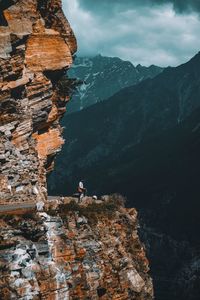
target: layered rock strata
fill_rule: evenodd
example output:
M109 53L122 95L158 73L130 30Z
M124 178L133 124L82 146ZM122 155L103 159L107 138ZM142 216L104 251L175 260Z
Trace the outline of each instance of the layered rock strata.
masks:
M65 199L66 203L56 210L50 210L46 212L27 214L15 216L8 215L0 218L1 225L0 234L1 241L0 254L0 267L2 275L0 281L1 290L0 299L47 299L52 300L57 299L61 300L102 299L128 300L132 299L145 300L153 299L153 293L152 282L148 274L149 269L143 246L140 242L137 233L137 214L135 209L126 209L121 206L116 206L108 196L106 202L98 201L94 202L86 198L80 206L72 199Z
M63 76L72 63L72 57L76 50L76 40L72 30L62 11L62 4L60 0L0 0L0 7L1 11L0 18L0 161L1 165L0 184L0 204L15 202L34 202L46 200L46 173L52 169L53 158L63 143L59 119L65 111L66 102L69 97L68 93L69 81L65 84L65 88L61 89L59 87L63 82Z

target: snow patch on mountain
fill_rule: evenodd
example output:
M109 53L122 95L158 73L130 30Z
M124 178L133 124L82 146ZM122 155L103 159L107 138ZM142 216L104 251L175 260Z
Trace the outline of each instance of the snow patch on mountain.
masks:
M72 100L69 104L67 108L69 113L75 112L101 101L107 99L123 88L140 83L142 81L148 78L152 78L156 76L164 69L156 66L145 67L138 65L135 67L132 63L128 61L124 61L119 58L115 57L104 57L99 55L94 57L77 57L72 68L71 68L69 72L69 76L80 80L84 83L78 87L73 96Z

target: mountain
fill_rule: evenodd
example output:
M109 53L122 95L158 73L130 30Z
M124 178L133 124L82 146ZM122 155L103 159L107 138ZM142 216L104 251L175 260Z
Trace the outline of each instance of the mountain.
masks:
M73 96L73 99L69 103L67 107L68 114L69 113L80 110L89 106L106 99L113 95L120 90L124 88L138 83L148 78L152 78L156 76L163 71L163 68L152 65L150 67L146 67L139 65L135 67L132 63L128 61L124 61L119 58L115 57L106 57L100 55L93 57L77 57L72 67L68 73L69 77L76 78L84 82L78 86Z
M200 52L187 63L175 68L168 68L155 78L146 80L135 86L125 88L107 100L92 106L80 112L71 114L64 124L67 128L67 142L62 154L57 158L55 173L50 174L49 183L49 188L54 195L58 193L69 194L75 190L78 178L85 178L89 193L99 194L116 191L128 197L128 205L138 208L141 220L141 234L148 248L157 299L162 300L171 299L198 300L200 283L199 234L200 224L199 213L200 205L199 201L200 195L199 181L200 175L200 160L199 156L200 144Z
M99 103L81 111L68 116L67 120L63 119L63 125L68 128L64 133L66 141L62 154L58 157L55 172L52 176L50 188L53 191L59 187L64 192L71 191L71 186L66 186L62 184L72 178L79 178L79 173L89 168L93 169L95 165L103 163L106 159L110 161L119 157L128 149L161 134L166 130L171 129L178 125L200 106L199 98L200 94L200 54L198 54L187 63L175 68L168 68L159 75L153 79L148 79L135 86L128 87L122 90L107 100ZM59 178L55 188L53 186L53 177ZM65 172L62 171L64 166L66 166Z

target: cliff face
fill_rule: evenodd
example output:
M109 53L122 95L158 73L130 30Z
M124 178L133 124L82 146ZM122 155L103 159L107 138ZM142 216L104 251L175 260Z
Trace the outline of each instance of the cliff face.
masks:
M137 214L135 209L126 209L121 206L116 206L110 196L103 201L94 201L88 198L80 205L76 204L72 199L65 199L65 203L55 209L45 213L29 214L14 216L8 216L0 218L1 226L0 234L1 242L0 254L1 256L0 267L2 275L0 281L1 290L0 299L64 299L115 299L121 300L136 299L140 300L153 298L152 282L148 274L148 264L143 247L140 242L137 233Z
M65 111L65 104L68 99L67 84L64 92L59 87L63 81L62 77L72 62L72 56L76 49L76 40L68 22L63 14L60 0L18 0L8 1L0 0L0 6L1 10L0 19L0 103L0 161L2 165L0 179L1 190L0 195L0 204L11 202L27 202L46 201L46 172L52 168L53 158L63 143L59 119Z
M0 159L1 165L0 188L0 299L4 300L17 299L25 300L100 299L152 299L153 290L151 279L148 274L148 264L143 247L138 238L137 233L136 211L126 209L115 203L112 198L108 197L102 202L86 198L82 204L76 204L77 199L65 199L63 204L59 203L60 199L47 199L46 180L46 174L53 168L53 159L63 143L59 121L65 110L66 102L69 98L70 80L63 76L72 63L73 54L76 50L76 40L68 23L63 14L60 0L0 0L0 90ZM45 211L36 212L34 205L39 202L46 202Z

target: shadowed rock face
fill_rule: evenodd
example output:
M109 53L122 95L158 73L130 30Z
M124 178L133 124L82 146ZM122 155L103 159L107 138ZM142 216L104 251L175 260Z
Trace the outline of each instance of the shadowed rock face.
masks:
M46 172L52 169L53 158L60 148L63 142L59 120L65 110L66 101L69 99L67 89L69 85L69 81L64 92L59 89L62 77L72 63L72 56L76 51L77 47L75 38L72 30L62 11L62 4L60 0L17 0L9 1L0 0L0 7L1 11L0 18L0 140L0 158L1 168L0 183L1 187L0 196L0 203L17 202L29 202L46 199Z

